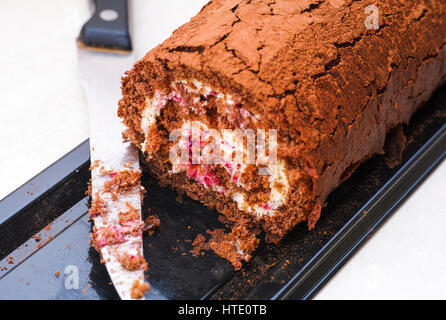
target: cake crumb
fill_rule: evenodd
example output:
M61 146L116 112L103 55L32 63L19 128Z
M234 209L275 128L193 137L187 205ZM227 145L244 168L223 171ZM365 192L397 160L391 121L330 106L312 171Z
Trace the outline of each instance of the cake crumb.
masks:
M128 169L118 172L110 173L109 175L112 179L104 183L104 192L107 192L111 194L113 200L118 200L117 194L124 194L132 190L139 185L139 182L141 174L139 171L127 170Z
M89 210L90 216L91 217L93 218L98 216L100 215L103 217L105 217L106 213L106 204L104 200L101 197L99 192L96 192L95 197Z
M139 299L143 297L146 291L147 291L150 289L150 285L148 283L144 282L140 282L139 280L135 280L132 286L131 291L131 298L135 299Z
M58 278L60 277L60 271L58 270L54 273L57 279Z
M118 256L118 260L122 265L124 268L130 271L138 270L143 269L145 272L148 268L148 265L144 258L141 254L137 255L133 255L126 253L125 253Z
M143 229L143 231L147 231L150 236L154 234L155 232L155 231L159 230L161 226L161 222L159 218L155 215L151 215L147 217L145 221L145 225Z
M176 198L176 200L177 202L182 204L183 202L183 197L180 195L179 194Z
M238 221L236 225L233 226L230 233L226 234L223 229L216 229L212 231L209 230L206 232L212 236L208 243L210 248L220 257L226 259L234 266L235 270L240 270L242 266L242 261L249 261L251 258L251 253L257 248L259 241L256 236L256 230L249 230L243 221Z
M10 264L14 264L14 261L12 256L10 256L7 261L9 265Z
M85 193L85 195L90 196L91 198L92 192L92 182L91 178L90 178L87 184L87 189Z
M89 170L91 171L92 169L97 168L100 164L101 166L102 161L100 160L95 160L90 166Z
M198 255L203 254L202 251L203 250L209 250L210 248L208 243L207 242L205 237L200 233L197 236L193 242L192 244L193 248L190 252L194 257L200 256Z
M128 202L125 202L125 204L128 209L128 211L119 212L119 224L123 225L124 224L130 221L134 220L138 220L140 219L140 215L139 211Z

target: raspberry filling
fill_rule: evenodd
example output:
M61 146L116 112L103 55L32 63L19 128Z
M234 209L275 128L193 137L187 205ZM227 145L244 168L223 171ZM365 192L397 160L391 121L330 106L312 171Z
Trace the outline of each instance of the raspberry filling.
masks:
M185 173L188 178L216 192L223 194L236 203L240 210L260 216L265 214L272 215L286 200L289 188L284 160L268 163L268 156L263 159L257 159L254 163L246 161L249 156L247 149L244 145L244 140L237 140L234 133L228 133L225 128L235 128L241 130L257 127L259 117L244 107L239 98L223 93L204 85L195 79L189 80L172 81L171 86L171 91L167 93L156 91L153 97L146 99L146 106L142 114L141 123L141 128L145 135L146 139L141 145L141 149L146 152L149 158L157 154L159 149L155 149L149 139L171 123L175 123L176 127L168 129L173 130L178 129L181 137L170 141L162 140L161 149L167 144L170 154L180 155L182 149L186 156L186 161L171 161L171 174ZM209 145L216 146L221 153L226 155L241 154L241 161L235 161L230 157L221 157L219 163L209 163L199 155L199 161L194 161L194 151L200 155L204 153L208 155ZM172 108L176 117L174 122L170 117L168 124L164 118L164 108ZM269 175L261 177L257 176L262 163ZM191 129L199 127L199 132L194 136Z

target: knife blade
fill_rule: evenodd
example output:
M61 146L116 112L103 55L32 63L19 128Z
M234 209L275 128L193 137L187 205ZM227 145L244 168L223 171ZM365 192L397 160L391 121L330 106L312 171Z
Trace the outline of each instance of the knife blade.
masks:
M100 253L112 281L121 299L131 299L142 298L149 285L144 279L144 270L147 265L143 257L142 238L141 200L140 172L137 149L129 142L123 141L122 134L124 127L117 115L117 107L120 96L121 76L136 62L132 51L128 25L127 0L94 0L95 10L90 20L83 26L78 41L78 58L81 79L85 89L89 108L90 140L92 206L90 210L94 224L92 243Z

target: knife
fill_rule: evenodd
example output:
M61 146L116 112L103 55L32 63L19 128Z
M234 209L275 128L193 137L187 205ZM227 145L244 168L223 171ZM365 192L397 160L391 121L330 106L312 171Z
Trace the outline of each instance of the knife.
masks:
M140 184L140 170L137 150L129 142L123 141L122 134L124 127L117 115L117 108L120 97L121 78L135 61L132 51L129 29L127 0L94 0L94 14L83 26L78 39L78 57L81 79L86 91L89 110L90 140L92 206L90 211L94 224L92 236L92 244L100 253L115 288L121 299L135 299L142 298L149 285L144 279L144 270L147 265L143 257L142 238L141 202L142 188Z

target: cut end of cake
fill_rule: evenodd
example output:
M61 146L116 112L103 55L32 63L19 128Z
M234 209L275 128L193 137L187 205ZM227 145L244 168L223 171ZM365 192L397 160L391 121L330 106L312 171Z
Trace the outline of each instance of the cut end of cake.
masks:
M232 227L232 232L211 241L211 247L219 255L229 260L238 270L241 261L248 261L258 242L255 229L262 229L268 233L267 239L276 243L293 225L305 218L303 214L299 214L300 207L308 204L295 199L296 191L290 183L287 160L278 156L277 128L272 128L262 121L261 115L254 112L240 96L206 84L194 78L176 78L153 90L148 90L127 96L121 101L119 113L129 128L125 134L142 151L145 168L163 184L171 186L182 194L186 194L223 214L226 220ZM291 214L288 204L291 198L296 205ZM294 181L299 180L295 169L292 174ZM303 192L308 185L304 182L299 191ZM126 82L132 78L124 78L124 91ZM243 237L238 230L245 230ZM288 220L284 223L276 223L281 220ZM250 229L253 233L247 238Z
M146 97L141 115L139 131L144 138L139 145L147 159L155 159L167 164L169 175L185 174L190 181L199 184L205 188L221 194L230 201L234 202L239 210L259 217L265 215L273 216L286 203L290 187L287 176L286 161L282 159L278 160L266 154L266 148L277 151L277 143L272 134L261 127L256 127L260 117L245 108L238 97L223 93L202 83L194 78L189 80L176 80L171 82L169 91L163 92L157 89L151 97ZM269 133L270 137L265 137Z

